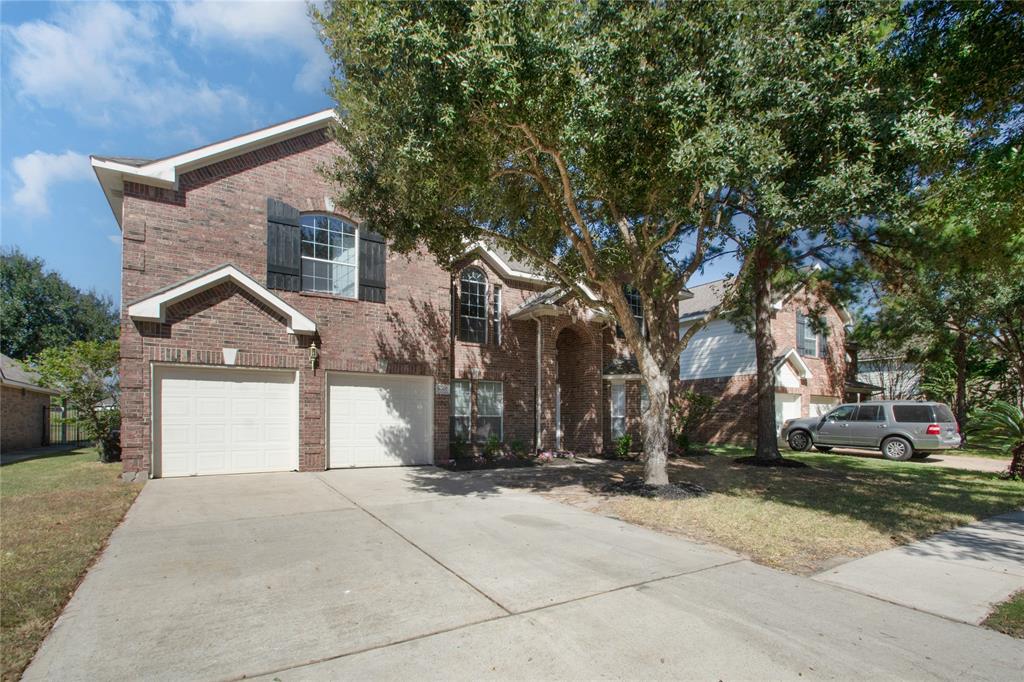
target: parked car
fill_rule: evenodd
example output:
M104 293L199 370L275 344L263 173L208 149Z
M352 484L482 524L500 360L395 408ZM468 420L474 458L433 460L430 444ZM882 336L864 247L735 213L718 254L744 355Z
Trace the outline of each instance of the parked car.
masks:
M934 451L957 448L962 444L959 427L950 408L943 403L912 401L869 401L860 403L840 405L822 416L787 420L783 425L780 437L780 445L785 444L794 451L804 451L812 447L823 452L845 447L878 450L888 459L898 461L926 457Z

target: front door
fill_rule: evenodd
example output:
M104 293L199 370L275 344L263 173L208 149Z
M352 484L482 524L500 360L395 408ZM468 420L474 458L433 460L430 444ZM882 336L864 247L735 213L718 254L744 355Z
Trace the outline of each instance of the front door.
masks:
M814 439L816 443L841 446L851 444L849 427L856 410L856 405L843 405L827 414Z

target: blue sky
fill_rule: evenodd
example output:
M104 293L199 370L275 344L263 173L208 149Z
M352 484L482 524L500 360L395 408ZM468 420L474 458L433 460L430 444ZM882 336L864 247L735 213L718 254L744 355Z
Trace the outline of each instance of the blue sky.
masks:
M0 242L39 257L76 286L120 297L120 232L87 160L90 154L159 158L333 105L325 93L331 69L302 0L273 2L79 3L2 2L2 119L0 151ZM692 283L713 279L735 266L729 262L714 265Z
M119 230L87 160L90 154L160 157L331 106L325 91L331 67L309 19L304 1L237 3L73 3L3 2L2 7L2 177L0 242L38 256L76 286L119 296L120 266Z

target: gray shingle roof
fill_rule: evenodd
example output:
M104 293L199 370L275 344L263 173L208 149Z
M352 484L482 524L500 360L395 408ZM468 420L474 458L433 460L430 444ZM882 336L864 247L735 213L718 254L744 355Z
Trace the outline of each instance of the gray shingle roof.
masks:
M136 167L140 167L152 162L152 159L137 157L107 156L102 156L94 155L94 158L98 160L113 162Z
M679 314L681 318L702 314L706 312L719 303L724 296L725 290L731 279L721 279L694 287L689 288L693 298L679 300Z
M26 369L17 361L0 353L0 381L3 385L32 390L45 393L56 394L57 391L39 386L39 374Z

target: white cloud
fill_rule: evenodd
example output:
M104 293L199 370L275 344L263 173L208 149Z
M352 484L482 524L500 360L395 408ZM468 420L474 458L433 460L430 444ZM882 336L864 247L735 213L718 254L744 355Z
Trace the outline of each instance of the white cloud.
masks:
M92 179L92 172L89 160L85 155L70 151L60 154L54 154L41 151L35 151L23 156L14 158L11 163L12 169L19 183L12 196L15 205L29 213L44 215L49 213L48 193L52 186L60 183L81 181Z
M107 125L124 115L145 118L150 124L159 125L179 118L237 113L249 107L244 94L233 88L215 87L182 71L172 54L164 46L159 30L163 9L153 4L123 5L104 2L72 4L59 10L48 20L29 21L18 25L3 25L3 36L7 51L8 73L18 97L44 106L67 109L84 121Z
M272 1L198 2L176 3L172 9L172 22L176 29L188 35L192 42L208 49L229 45L263 58L272 58L288 51L300 54L305 62L292 83L296 89L306 92L322 92L328 81L331 65L308 11L308 4L301 0Z

